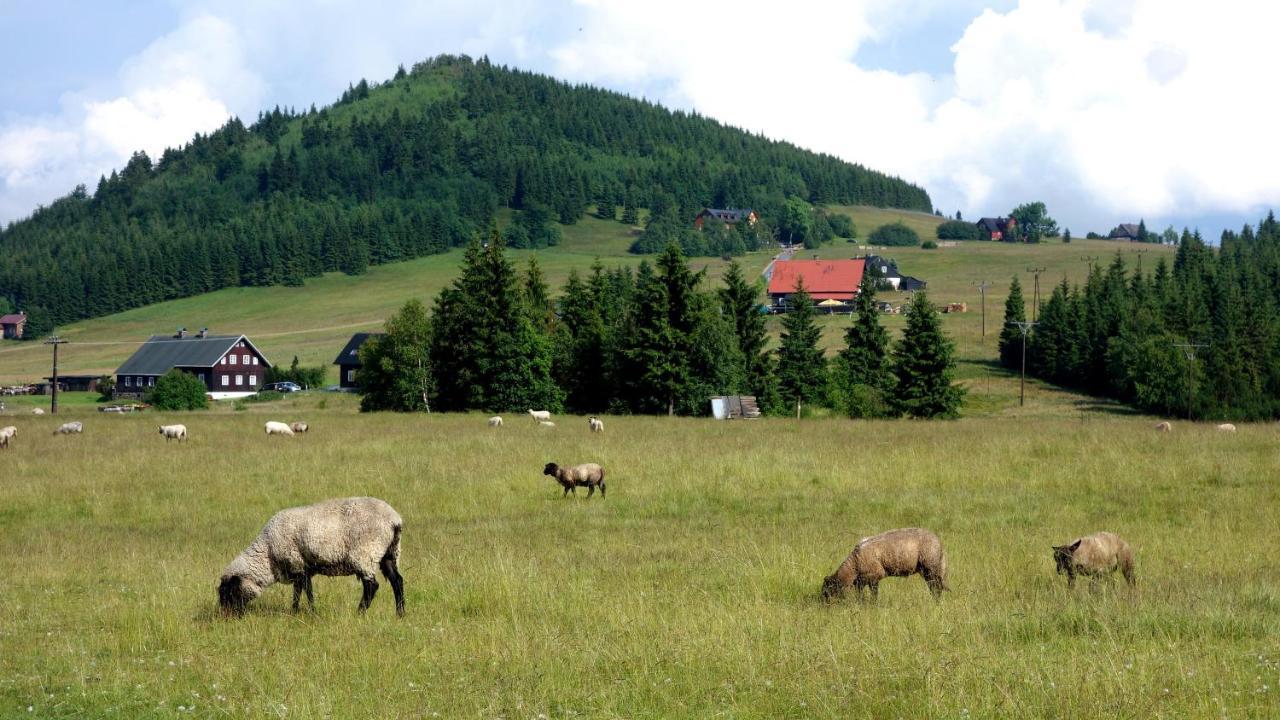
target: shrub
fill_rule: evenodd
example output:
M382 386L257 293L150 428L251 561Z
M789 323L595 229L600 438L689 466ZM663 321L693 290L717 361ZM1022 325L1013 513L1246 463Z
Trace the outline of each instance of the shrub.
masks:
M936 235L938 239L949 240L975 241L981 239L981 232L976 224L952 220L941 224L937 227Z
M116 382L113 376L105 375L98 379L99 402L107 402L113 400L114 391Z
M899 221L895 223L882 226L872 233L868 239L870 244L896 247L920 246L921 240L916 232Z
M853 221L849 216L840 214L832 214L827 216L827 220L836 237L851 239L855 238L857 235L856 227Z
M276 401L283 399L285 395L276 391L261 391L243 399L247 402L258 403Z
M157 380L155 386L146 395L145 401L160 410L175 411L205 409L208 405L205 385L200 379L193 375L174 368Z
M922 243L921 248L927 250L932 250L938 248L938 244L933 240L927 240Z

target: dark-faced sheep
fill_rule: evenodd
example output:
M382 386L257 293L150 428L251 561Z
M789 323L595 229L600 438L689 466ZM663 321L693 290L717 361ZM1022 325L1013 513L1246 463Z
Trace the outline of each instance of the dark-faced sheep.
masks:
M272 516L253 543L230 563L220 578L218 590L219 604L225 614L241 615L249 603L276 581L293 584L292 608L297 612L303 591L313 609L312 577L316 575L337 576L356 575L364 586L357 612L363 613L370 605L378 588L375 575L379 569L392 586L398 615L404 615L403 579L398 570L402 521L398 513L384 501L369 496L329 500L308 506L285 509Z
M289 426L292 431L296 434L304 434L308 431L309 427L308 423L304 422L292 422Z
M598 485L603 499L606 495L605 472L602 466L594 463L589 463L566 467L561 467L552 462L545 465L543 474L553 477L564 489L562 498L572 492L576 495L576 487L588 487L588 497L592 496Z
M861 540L834 573L825 578L822 587L822 598L828 601L840 598L851 585L856 589L859 601L863 600L863 589L869 587L872 601L878 600L878 582L887 577L906 577L917 573L922 575L935 599L940 599L942 592L949 589L946 583L946 560L940 539L933 533L919 527L893 530Z
M1130 588L1135 585L1134 559L1132 551L1128 543L1115 534L1103 531L1079 538L1067 544L1052 547L1058 574L1068 574L1068 587L1074 587L1076 574L1090 577L1093 588L1102 576L1108 576L1117 570L1121 571Z

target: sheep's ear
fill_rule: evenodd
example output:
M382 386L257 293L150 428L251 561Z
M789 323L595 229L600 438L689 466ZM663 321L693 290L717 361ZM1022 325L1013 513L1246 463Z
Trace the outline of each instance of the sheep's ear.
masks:
M1081 544L1082 540L1077 540L1069 546L1069 550L1073 552L1078 549Z

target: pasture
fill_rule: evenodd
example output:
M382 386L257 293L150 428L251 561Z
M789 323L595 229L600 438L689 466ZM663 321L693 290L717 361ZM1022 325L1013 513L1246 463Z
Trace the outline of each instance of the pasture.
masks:
M1156 433L1149 418L1087 414L1075 418L995 417L944 423L768 420L734 424L695 419L607 417L605 434L591 434L584 418L560 417L553 431L514 415L494 431L481 415L360 416L351 397L305 395L236 412L227 404L205 413L104 416L73 404L55 418L8 413L0 423L19 427L13 448L0 451L0 717L475 717L479 718L1274 717L1280 712L1280 522L1275 426L1243 426L1234 435L1175 421L1173 434ZM291 614L289 587L271 587L240 620L223 620L214 609L218 574L280 508L348 495L381 496L405 517L401 568L407 582L408 616L397 620L386 581L366 617L355 615L360 585L354 578L316 578L316 611ZM862 536L904 525L936 530L947 549L952 591L935 605L919 577L885 580L876 607L818 602L819 585ZM1050 546L1102 528L1124 536L1136 551L1138 587L1131 595L1121 582L1069 592L1054 568ZM547 463L601 462L609 471L609 498L562 497L541 469ZM312 423L305 437L266 437L266 419ZM155 425L185 422L191 441L165 444ZM85 421L84 436L52 437L53 427L71 418Z

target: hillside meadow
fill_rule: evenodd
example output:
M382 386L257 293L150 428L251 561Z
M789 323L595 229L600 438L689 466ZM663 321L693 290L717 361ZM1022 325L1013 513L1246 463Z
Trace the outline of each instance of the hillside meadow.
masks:
M563 417L551 432L516 416L493 432L479 415L359 415L352 397L310 393L275 403L181 415L104 416L72 401L57 418L7 412L0 422L19 427L13 447L0 451L0 571L0 717L469 717L492 718L1202 717L1267 718L1280 714L1280 568L1275 425L1244 426L1234 435L1180 422L1169 436L1151 430L1152 419L1093 413L1065 419L1031 415L940 423L769 420L730 424L698 419L607 417L604 435L591 435L582 418ZM271 587L240 621L222 620L214 607L220 571L280 508L351 494L384 497L406 518L401 566L407 582L408 616L397 620L386 582L365 618L354 613L360 587L353 578L318 578L316 611L291 614L288 587ZM820 603L819 585L862 536L904 525L936 530L947 549L952 591L935 605L920 578L885 580L877 606ZM1102 528L1118 532L1136 548L1138 585L1132 594L1120 583L1070 590L1053 569L1050 546ZM609 498L562 497L540 468L547 462L601 462L608 470ZM312 432L290 439L263 435L264 420L309 420ZM155 431L161 422L186 422L191 441L166 443ZM58 422L83 419L83 436L52 436Z

